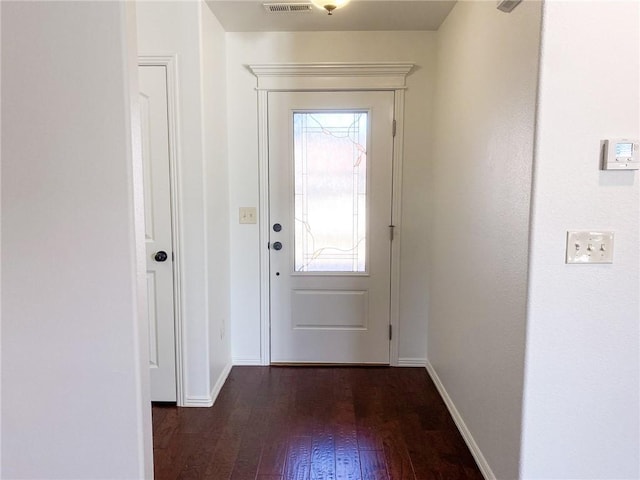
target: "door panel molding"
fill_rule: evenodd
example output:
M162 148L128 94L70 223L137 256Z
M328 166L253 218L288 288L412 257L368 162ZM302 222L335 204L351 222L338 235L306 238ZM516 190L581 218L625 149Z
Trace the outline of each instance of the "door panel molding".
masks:
M269 203L268 120L267 99L269 91L357 91L390 90L395 92L394 111L396 126L393 142L392 223L396 227L396 232L401 233L401 209L403 138L404 92L406 88L406 77L413 67L414 63L340 63L288 64L257 64L248 66L257 79L258 122L259 192L260 295L260 336L261 340L260 361L262 365L270 365L270 332L269 253L268 249L269 235ZM394 333L390 347L390 365L398 366L399 298L399 285L400 235L397 234L392 242L391 261L391 287L390 320Z
M369 294L368 290L322 289L293 289L292 294L292 327L296 329L323 330L365 330L369 327L368 318ZM351 312L355 314L352 318L361 320L358 322L350 322L346 324L339 324L329 321L325 312L317 302L320 297L333 297L333 303L350 304ZM329 319L335 320L334 316Z
M184 369L185 365L184 358L186 350L183 321L182 264L182 250L180 241L182 229L180 213L181 194L180 190L179 171L180 158L178 146L179 136L177 127L179 109L177 91L178 68L176 55L139 55L138 60L138 66L162 66L166 68L167 78L167 117L168 121L170 188L171 198L170 206L171 214L171 229L173 249L173 282L175 349L176 357L176 397L178 406L184 406L188 403L185 396Z

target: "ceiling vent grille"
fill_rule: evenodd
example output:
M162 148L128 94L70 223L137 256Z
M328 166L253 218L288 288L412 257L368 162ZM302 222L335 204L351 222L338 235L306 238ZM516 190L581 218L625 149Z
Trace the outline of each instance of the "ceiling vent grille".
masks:
M263 5L266 11L270 13L304 13L312 11L312 5L308 3L265 3Z
M497 4L497 8L502 11L508 13L512 11L522 0L498 0Z

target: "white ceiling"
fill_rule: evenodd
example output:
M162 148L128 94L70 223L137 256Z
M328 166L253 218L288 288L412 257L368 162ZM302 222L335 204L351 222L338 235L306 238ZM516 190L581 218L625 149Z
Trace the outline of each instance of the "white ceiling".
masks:
M455 0L354 0L330 16L325 12L314 7L312 12L294 13L267 13L262 3L309 3L309 0L266 0L262 1L248 0L207 0L207 4L216 16L226 31L230 32L273 31L368 31L393 30L397 31L408 30L437 30L455 4Z

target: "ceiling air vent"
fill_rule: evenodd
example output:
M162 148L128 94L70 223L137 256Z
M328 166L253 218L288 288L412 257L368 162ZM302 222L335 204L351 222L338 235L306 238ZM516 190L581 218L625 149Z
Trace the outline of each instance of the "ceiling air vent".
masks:
M497 8L502 11L508 13L512 11L522 0L498 0L497 3Z
M265 3L263 5L266 11L270 13L303 13L312 11L312 5L309 3Z

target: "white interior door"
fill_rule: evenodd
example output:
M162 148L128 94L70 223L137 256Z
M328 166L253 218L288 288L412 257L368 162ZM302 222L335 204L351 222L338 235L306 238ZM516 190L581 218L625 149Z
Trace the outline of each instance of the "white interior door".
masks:
M151 401L176 401L176 369L175 346L172 229L171 221L170 156L168 129L167 75L165 66L146 66L139 66L140 94L144 175L145 232L146 244L148 305L150 332L149 346L150 350Z
M272 363L346 363L389 364L390 288L393 132L394 93L389 91L369 92L268 92L269 159L271 358Z

